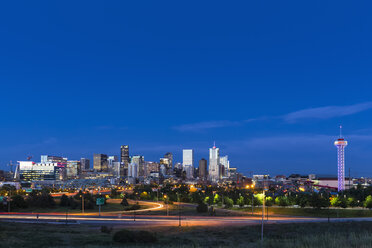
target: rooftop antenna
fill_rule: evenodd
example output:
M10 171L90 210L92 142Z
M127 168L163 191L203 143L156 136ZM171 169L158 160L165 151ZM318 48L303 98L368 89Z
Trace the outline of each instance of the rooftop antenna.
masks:
M213 147L215 150L216 146L215 142L214 140L214 145Z
M340 130L340 134L339 138L342 138L342 125L339 126Z

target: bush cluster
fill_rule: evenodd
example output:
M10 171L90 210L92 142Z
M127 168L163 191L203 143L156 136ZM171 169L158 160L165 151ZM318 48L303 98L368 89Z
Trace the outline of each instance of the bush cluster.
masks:
M152 233L147 231L132 231L124 229L123 230L117 231L113 236L113 240L114 242L123 243L153 243L157 241L157 237Z

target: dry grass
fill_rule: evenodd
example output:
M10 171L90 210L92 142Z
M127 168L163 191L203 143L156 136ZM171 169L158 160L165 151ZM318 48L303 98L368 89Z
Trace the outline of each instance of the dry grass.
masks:
M295 224L274 224L265 226L265 238L262 244L260 240L260 226L232 227L221 228L205 227L164 227L154 228L138 227L135 229L142 229L156 233L159 241L153 244L145 246L138 244L125 245L125 247L234 247L266 247L275 248L284 247L295 248L293 247L307 248L314 247L319 248L332 247L336 248L365 247L372 247L372 224L369 222L349 222L347 223L317 223ZM100 226L73 225L29 224L0 222L0 247L33 247L37 248L46 247L124 247L112 241L112 234L100 233ZM114 232L122 228L115 225Z

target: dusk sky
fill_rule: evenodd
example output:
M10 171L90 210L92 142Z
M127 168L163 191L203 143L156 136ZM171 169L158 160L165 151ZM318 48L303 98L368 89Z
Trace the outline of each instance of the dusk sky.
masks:
M119 156L120 145L129 144L131 155L142 154L147 161L157 161L167 152L173 152L176 161L182 162L182 148L195 148L195 164L201 157L208 158L208 150L215 140L223 155L229 155L231 165L246 174L268 173L274 176L278 174L305 173L336 175L337 165L336 149L333 144L339 133L338 127L342 123L344 136L349 142L346 152L346 174L351 167L352 176L372 176L372 18L370 1L325 1L219 1L16 1L1 2L0 13L0 79L1 85L0 168L5 169L8 162L25 160L31 155L39 162L41 154L65 156L70 159L93 158L93 152Z

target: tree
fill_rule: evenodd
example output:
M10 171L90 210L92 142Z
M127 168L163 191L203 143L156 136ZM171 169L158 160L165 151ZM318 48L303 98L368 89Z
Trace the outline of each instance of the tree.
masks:
M348 198L347 199L347 205L350 207L355 207L359 204L358 203L355 198L351 197L350 197Z
M287 206L289 205L288 200L288 198L284 196L279 196L275 198L275 204L279 206Z
M224 197L224 203L226 208L230 208L233 207L234 202L233 201L232 199L228 197Z
M310 196L309 201L309 205L314 208L318 208L319 209L323 207L327 207L329 206L329 202L328 197L322 197L320 194L314 193Z
M122 201L121 200L121 205L125 207L128 206L129 206L129 204L126 198L124 197Z
M116 198L121 194L116 190L118 189L113 188L112 190L111 188L110 198Z
M308 195L304 194L301 194L297 195L297 196L295 200L297 205L298 205L302 208L303 208L309 204L308 199Z
M20 195L15 195L11 197L12 201L11 203L12 207L17 208L27 208L27 204L23 197Z
M64 193L61 197L60 202L60 206L64 207L69 206L69 199Z
M221 198L217 193L214 197L213 204L217 204L221 202Z
M204 202L200 202L197 207L197 209L196 207L197 212L202 213L208 212L208 207Z
M330 201L331 205L335 207L339 207L346 208L347 206L347 201L345 197L335 196L337 197L332 197Z
M241 207L243 207L245 204L244 205L245 201L243 196L240 196L237 200L236 202L238 206L239 205Z
M367 208L371 209L372 207L372 196L370 195L368 196L367 196L364 202L364 207Z
M272 206L274 201L272 197L271 196L267 196L265 200L265 205L268 206Z
M68 206L72 209L76 209L79 205L79 204L73 197L69 197L68 200Z
M30 193L27 199L27 201L28 205L33 207L50 208L54 207L56 204L53 198L48 192L44 191L45 192L37 193L36 191L32 191L34 192Z

